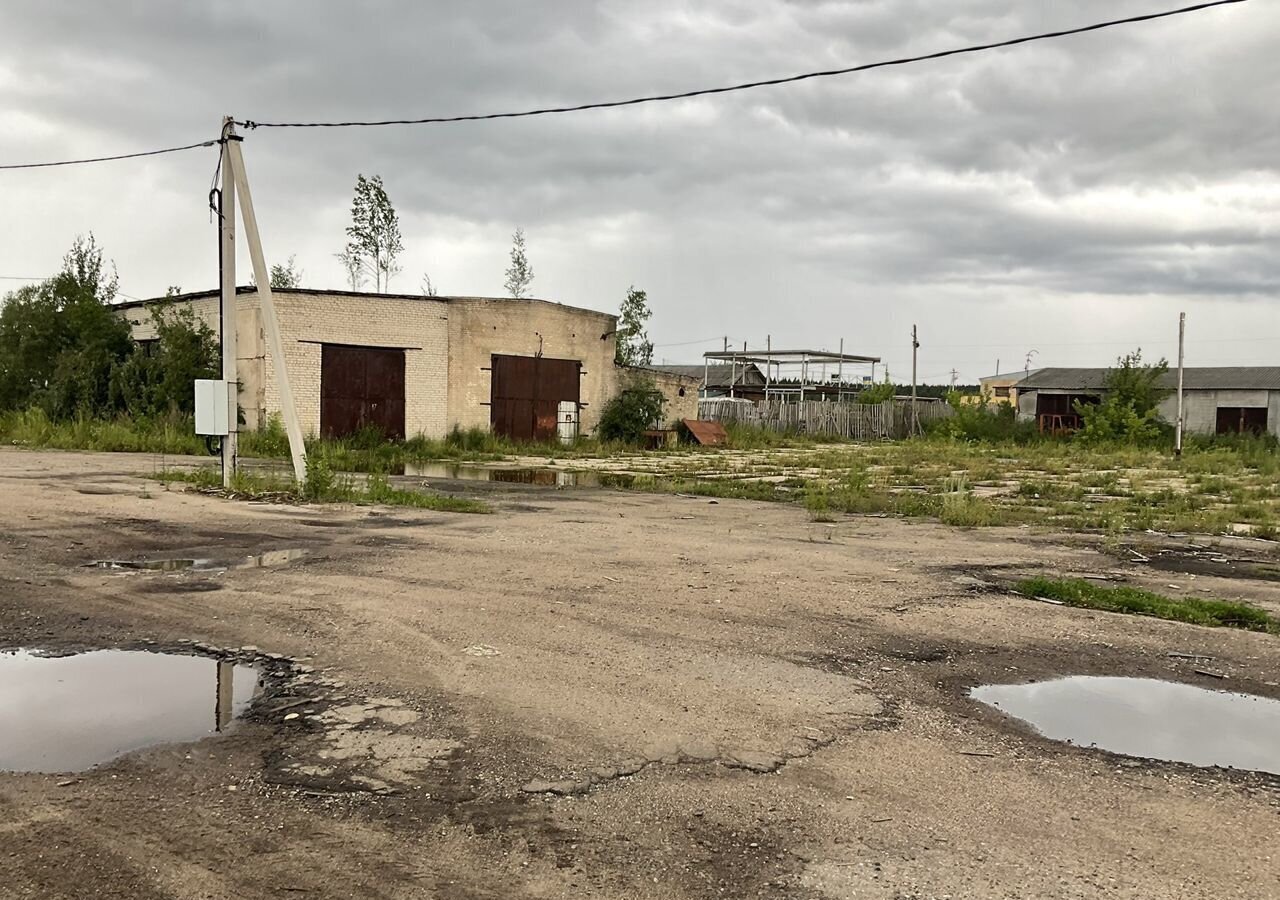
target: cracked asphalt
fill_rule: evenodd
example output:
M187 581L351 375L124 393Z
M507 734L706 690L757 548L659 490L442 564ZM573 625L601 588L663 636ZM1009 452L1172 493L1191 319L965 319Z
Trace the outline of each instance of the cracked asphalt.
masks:
M1242 598L1278 608L1280 587L1274 580L1161 570L1106 554L1101 541L1028 529L957 530L930 523L864 518L815 525L799 507L578 489L483 486L495 515L473 516L396 509L245 504L165 488L147 476L175 461L148 456L0 451L0 648L132 647L268 660L272 675L248 717L228 732L200 743L154 747L78 775L0 774L0 897L9 898L629 898L1280 898L1280 778L1134 759L1053 743L967 698L970 686L1074 674L1136 675L1222 688L1225 683L1196 672L1207 656L1230 688L1280 698L1276 637L1049 606L1012 596L1001 586L1023 572L1095 573L1162 590ZM165 571L92 568L95 560L236 559L284 549L272 565ZM1240 541L1231 552L1268 557L1269 548Z

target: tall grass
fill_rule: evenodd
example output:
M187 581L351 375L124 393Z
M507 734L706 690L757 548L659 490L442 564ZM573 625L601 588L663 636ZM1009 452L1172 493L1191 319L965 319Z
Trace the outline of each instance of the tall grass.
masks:
M204 438L195 434L193 419L180 415L142 420L124 417L109 420L85 418L60 421L51 420L40 408L0 413L0 442L23 447L112 452L142 452L189 455L207 455L209 451Z

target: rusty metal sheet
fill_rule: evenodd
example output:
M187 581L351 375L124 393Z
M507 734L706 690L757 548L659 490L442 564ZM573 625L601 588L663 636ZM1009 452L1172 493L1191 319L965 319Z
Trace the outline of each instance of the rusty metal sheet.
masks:
M722 446L728 444L728 436L723 424L717 421L708 421L692 419L683 419L682 423L698 443L705 446Z

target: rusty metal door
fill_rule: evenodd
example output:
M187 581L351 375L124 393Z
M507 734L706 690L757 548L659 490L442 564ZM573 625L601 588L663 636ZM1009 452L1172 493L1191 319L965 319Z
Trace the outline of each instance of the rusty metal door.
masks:
M322 349L321 372L321 434L325 437L344 437L367 427L377 428L387 439L403 439L405 435L405 363L403 350L330 344L323 344Z
M491 359L491 425L494 433L517 441L554 440L557 434L559 403L568 401L577 405L580 401L581 361L505 355L493 355Z

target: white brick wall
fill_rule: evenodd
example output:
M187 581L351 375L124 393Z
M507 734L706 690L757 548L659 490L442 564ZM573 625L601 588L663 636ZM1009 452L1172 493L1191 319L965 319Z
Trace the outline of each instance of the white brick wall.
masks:
M542 301L481 298L425 298L282 291L273 292L295 404L305 434L320 432L321 343L406 348L406 434L441 438L452 426L490 428L490 364L493 353L581 360L584 373L581 386L583 432L591 433L606 401L617 391L619 375L614 365L616 316ZM262 324L259 297L253 292L237 295L237 331L241 403L247 428L255 428L279 408L279 394ZM186 301L200 318L217 331L219 303L217 296L199 296ZM135 339L155 337L150 315L139 306L120 310L132 322Z
M446 427L448 336L447 304L439 300L332 294L280 292L274 294L294 401L304 433L319 433L320 423L321 342L377 347L416 348L405 351L406 436L443 437ZM274 373L274 362L267 352L263 377L266 410L279 410L279 396Z

